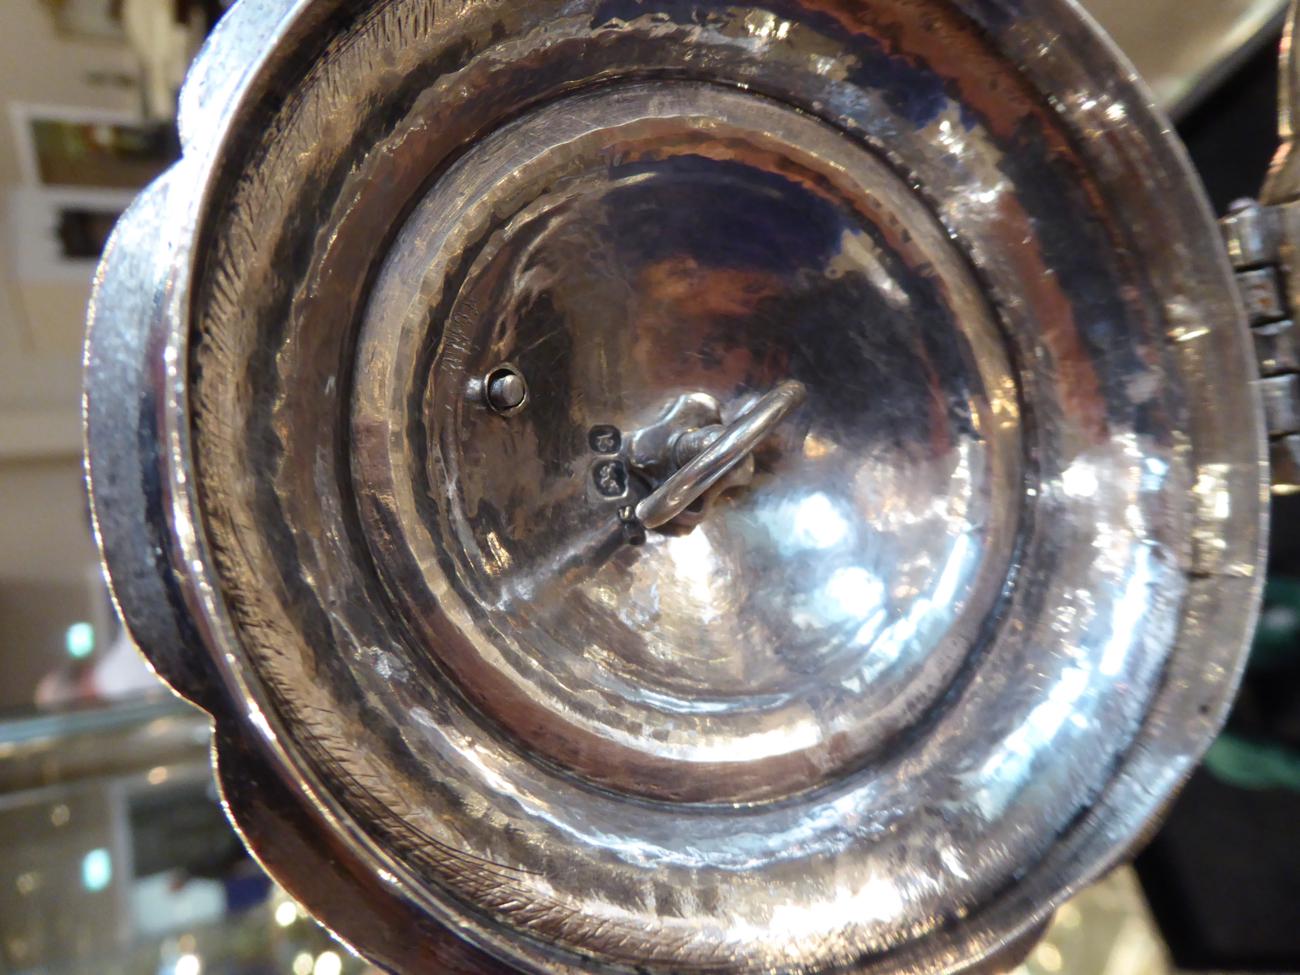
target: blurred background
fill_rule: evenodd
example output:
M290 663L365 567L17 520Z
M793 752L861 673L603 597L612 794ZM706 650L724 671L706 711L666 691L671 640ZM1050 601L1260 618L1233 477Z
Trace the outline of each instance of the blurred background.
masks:
M85 306L96 261L116 219L134 194L176 158L175 96L187 65L228 4L222 0L4 0L0 5L0 973L126 975L340 975L372 971L308 919L250 860L224 817L209 771L207 723L156 683L116 621L95 555L81 470L79 362ZM1300 554L1294 498L1278 501L1266 610L1242 695L1229 725L1155 839L1138 860L1064 907L1024 967L1035 974L1160 975L1177 971L1300 972ZM1276 50L1284 4L1274 0L1084 0L1135 62L1181 130L1219 213L1235 198L1255 194L1275 145Z

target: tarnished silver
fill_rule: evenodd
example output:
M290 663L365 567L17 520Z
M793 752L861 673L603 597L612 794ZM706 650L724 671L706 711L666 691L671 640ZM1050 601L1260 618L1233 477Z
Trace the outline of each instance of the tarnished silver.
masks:
M1275 268L1265 267L1242 270L1237 273L1237 281L1246 305L1248 321L1252 326L1280 321L1286 314L1282 299L1280 282Z
M1261 375L1268 376L1300 372L1300 347L1297 343L1295 324L1289 319L1279 321L1258 326L1252 330Z
M1300 432L1300 376L1291 374L1264 378L1260 382L1260 387L1263 398L1266 419L1271 436L1279 437Z
M669 449L677 469L636 505L635 515L648 528L658 528L676 518L751 456L754 450L790 412L804 401L807 391L802 383L792 380L782 383L755 402L726 427L720 425L688 430L670 441Z
M218 775L234 820L263 863L306 906L379 965L398 972L945 972L1003 964L1071 893L1113 865L1142 838L1222 723L1237 682L1262 580L1268 470L1252 340L1230 264L1185 157L1129 68L1070 2L1045 0L875 0L761 7L692 0L468 0L241 0L219 24L182 93L183 160L138 200L113 236L97 279L87 351L88 464L97 530L123 615L162 677L214 715ZM627 439L658 424L667 434L721 424L786 380L802 384L807 398L749 452L692 441L748 478L684 530L637 534L636 505L674 472L642 478ZM718 417L668 427L664 409L684 402ZM491 375L508 362L527 389L497 389Z

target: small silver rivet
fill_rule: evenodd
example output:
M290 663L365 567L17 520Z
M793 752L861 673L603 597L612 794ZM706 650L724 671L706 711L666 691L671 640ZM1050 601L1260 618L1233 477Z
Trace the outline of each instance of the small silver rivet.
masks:
M518 410L524 403L527 397L527 386L521 374L511 366L500 366L490 372L485 381L486 399L489 406L498 413L507 414Z

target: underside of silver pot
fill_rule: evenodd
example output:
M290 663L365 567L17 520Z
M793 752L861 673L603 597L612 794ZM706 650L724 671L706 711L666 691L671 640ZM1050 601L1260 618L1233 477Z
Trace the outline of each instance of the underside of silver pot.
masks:
M699 0L465 1L242 0L217 27L182 94L183 159L138 199L113 236L97 278L87 350L88 465L98 534L121 612L160 677L214 716L218 774L232 818L265 868L315 915L377 964L398 972L955 972L996 961L1141 840L1224 721L1256 617L1267 519L1268 432L1279 450L1296 377L1283 376L1267 427L1238 279L1185 155L1121 54L1066 0L817 0L736 7Z

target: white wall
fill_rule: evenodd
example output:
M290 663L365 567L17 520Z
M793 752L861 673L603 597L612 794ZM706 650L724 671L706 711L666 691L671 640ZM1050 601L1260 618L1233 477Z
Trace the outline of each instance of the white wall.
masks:
M39 675L64 661L63 636L69 623L95 617L86 574L96 559L88 528L80 462L79 405L79 349L90 276L19 286L15 270L25 248L40 245L12 233L9 220L0 221L0 677L0 713L30 700ZM93 76L134 75L135 59L125 45L109 41L74 41L57 35L47 9L37 0L0 0L0 212L7 214L23 175L8 105L15 102L127 112L137 109L138 91L93 84Z
M93 83L93 77L132 76L136 73L135 57L123 42L72 40L58 35L47 8L38 0L4 0L0 8L0 198L6 218L0 231L0 459L12 453L11 441L51 441L49 448L65 453L76 449L76 441L67 437L69 415L75 417L79 385L79 340L90 279L21 285L15 273L22 248L40 246L40 241L23 241L7 219L13 207L13 197L22 180L22 168L9 106L16 103L93 109L135 114L139 101L139 91ZM45 437L23 436L22 427L40 426Z

